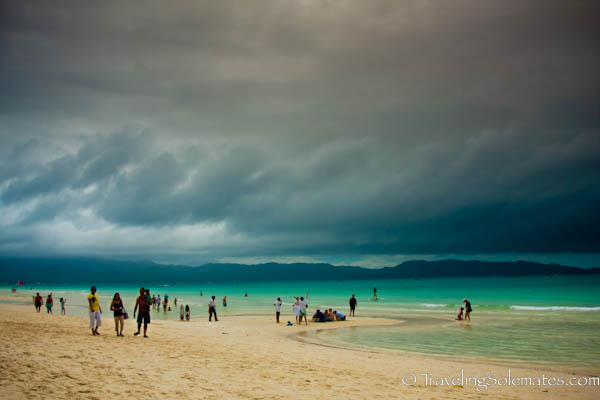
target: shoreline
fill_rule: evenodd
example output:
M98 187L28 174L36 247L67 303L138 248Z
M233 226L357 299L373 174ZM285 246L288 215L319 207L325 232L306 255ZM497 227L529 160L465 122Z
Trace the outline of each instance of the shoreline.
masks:
M357 344L340 341L328 341L317 338L319 332L324 331L373 327L400 326L410 329L423 329L423 322L431 326L427 328L433 328L437 325L452 323L456 321L438 316L421 315L417 314L402 318L389 318L378 316L365 317L361 316L343 321L337 321L333 324L329 323L309 323L309 329L302 325L302 331L291 332L287 333L289 338L298 342L318 346L371 353L392 354L404 356L419 356L459 363L478 363L503 367L514 365L524 368L533 369L543 369L547 371L594 376L600 375L600 367L590 366L579 366L571 364L562 364L558 362L545 360L535 361L523 359L507 359L479 356L462 356L455 354L448 354L430 353ZM0 307L5 306L30 307L29 297L20 297L0 296ZM226 314L227 319L261 318L272 319L272 314L265 313L253 314ZM183 322L175 318L164 318L162 311L155 319L153 311L151 313L154 325L158 322L176 323ZM200 322L206 319L194 315L189 322ZM295 318L291 315L283 314L281 326L285 325L284 318ZM76 315L67 315L71 317L80 318L87 321L87 317ZM55 314L60 315L60 306L54 308ZM294 329L298 329L298 325L294 323ZM46 311L42 309L42 315ZM176 315L176 311L171 311ZM134 323L132 318L130 323Z
M404 356L419 356L452 362L490 365L494 365L500 367L508 367L516 365L523 368L532 369L541 369L558 373L573 373L581 375L598 376L600 373L600 367L588 366L580 366L569 364L562 364L558 362L542 360L538 361L534 361L523 359L506 359L490 357L464 356L453 354L448 354L430 353L356 344L340 341L327 341L317 337L321 331L330 330L329 328L311 331L297 332L293 335L296 340L313 345L341 349L366 352L370 353L393 354ZM370 327L380 327L387 326L413 328L415 323L416 317L405 319L381 319L397 323L388 323L380 325L375 325L341 326L335 327L336 330L352 329ZM451 322L451 320L433 317L424 317L430 320L438 320L439 324ZM413 321L407 322L412 319Z
M35 398L68 398L105 399L120 396L139 398L158 395L169 398L269 398L283 399L311 397L371 398L375 395L385 398L409 398L435 397L460 399L481 393L474 386L433 386L421 381L409 386L401 382L403 378L412 374L420 379L422 374L453 377L463 371L467 376L506 375L508 366L485 360L456 361L428 355L331 347L303 342L297 339L299 334L320 330L369 326L393 326L399 321L364 317L325 326L315 323L300 327L274 323L274 317L252 316L222 317L217 324L200 318L185 323L175 320L156 320L149 325L149 339L132 336L135 324L132 319L126 321L124 338L115 337L111 312L105 312L99 338L90 334L87 317L38 314L30 306L0 304L0 334L7 340L0 353L0 361L9 367L0 379L0 397L8 399ZM597 398L600 386L490 386L484 393L490 398L557 398L566 399ZM510 368L513 376L571 376L572 371L543 367L531 368L515 362Z

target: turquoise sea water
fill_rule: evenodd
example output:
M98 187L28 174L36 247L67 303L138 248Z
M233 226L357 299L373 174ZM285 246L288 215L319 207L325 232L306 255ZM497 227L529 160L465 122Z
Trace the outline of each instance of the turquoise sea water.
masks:
M576 276L401 280L369 281L319 281L184 284L149 285L152 294L169 295L171 307L175 298L181 303L190 305L193 318L206 318L209 296L216 295L219 316L251 314L272 315L275 298L280 296L284 303L283 320L293 320L292 308L293 296L308 296L309 314L320 308L330 308L348 312L348 297L355 293L358 300L357 316L387 317L405 321L397 326L353 328L320 331L314 335L320 341L351 346L372 347L420 353L505 360L523 360L529 362L554 363L584 367L600 367L600 275ZM54 313L60 313L59 297L66 297L68 314L87 315L86 297L90 288L79 285L41 285L24 287L15 294L10 293L10 288L0 288L2 298L12 297L16 302L29 301L36 291L45 296L51 291L55 299ZM118 291L124 297L126 306L131 314L139 287L97 284L103 310L108 311L112 295ZM471 323L453 321L465 296L470 300L474 309ZM178 319L178 313L174 307L172 312L152 311L153 318ZM373 286L378 288L379 301L372 301ZM225 309L221 303L222 296L227 296L228 305Z

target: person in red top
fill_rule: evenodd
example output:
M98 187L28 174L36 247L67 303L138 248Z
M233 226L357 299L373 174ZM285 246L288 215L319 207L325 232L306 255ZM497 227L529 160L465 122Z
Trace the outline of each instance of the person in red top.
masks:
M461 307L456 319L457 320L463 320L463 312L464 308L462 307Z
M142 321L144 324L144 337L147 338L147 326L150 322L150 310L151 300L149 300L149 290L144 291L144 288L140 288L140 296L138 296L134 310L133 315L135 319L136 312L139 308L138 318L137 316L138 331L134 333L135 336L139 335L141 327Z

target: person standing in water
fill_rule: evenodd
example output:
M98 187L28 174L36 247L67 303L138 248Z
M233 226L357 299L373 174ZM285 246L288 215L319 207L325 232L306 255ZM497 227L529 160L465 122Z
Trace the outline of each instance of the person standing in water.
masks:
M190 308L188 304L186 304L185 309L185 317L188 322L190 319Z
M223 307L227 307L227 298L225 295L222 300Z
M350 311L349 315L353 317L355 313L355 309L357 305L357 301L355 297L355 294L352 294L352 296L349 300Z
M246 290L245 293L245 297L248 297L248 294Z
M215 321L215 322L218 321L217 317L215 300L215 296L212 296L211 302L210 300L209 303L209 321L212 321L212 316L214 313Z
M62 315L66 315L66 311L65 306L66 302L66 298L61 297L60 299L61 309L61 313Z
M101 317L102 311L101 307L99 303L99 297L96 291L96 287L92 285L91 290L91 294L88 295L89 310L90 326L93 335L99 335L98 329L101 325Z
M374 300L378 300L377 292L377 288L373 288L373 298Z
M275 306L276 318L276 323L278 323L280 322L279 317L280 319L280 314L282 302L280 298L278 297L276 302L272 304Z
M184 306L182 303L180 306L180 320L184 321Z
M468 320L470 321L470 314L472 311L471 303L465 298L463 301L465 304L465 314L464 319L465 321Z

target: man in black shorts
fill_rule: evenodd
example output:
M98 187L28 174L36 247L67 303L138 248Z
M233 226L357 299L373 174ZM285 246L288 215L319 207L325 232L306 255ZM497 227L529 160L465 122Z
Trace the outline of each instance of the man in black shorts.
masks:
M42 296L38 292L35 297L34 300L35 307L38 313L41 311L42 303L43 305L43 300Z
M139 307L139 313L137 318L138 330L134 335L136 336L140 334L140 330L142 322L144 323L144 337L147 338L147 326L150 322L150 310L151 300L149 300L149 290L145 291L144 288L140 288L140 296L138 296L134 310L134 318Z
M472 311L471 303L465 298L463 301L465 304L465 314L464 319L465 321L468 320L470 321L470 314Z
M355 310L357 303L354 293L349 301L350 308L350 312L349 314L350 316L354 316Z

